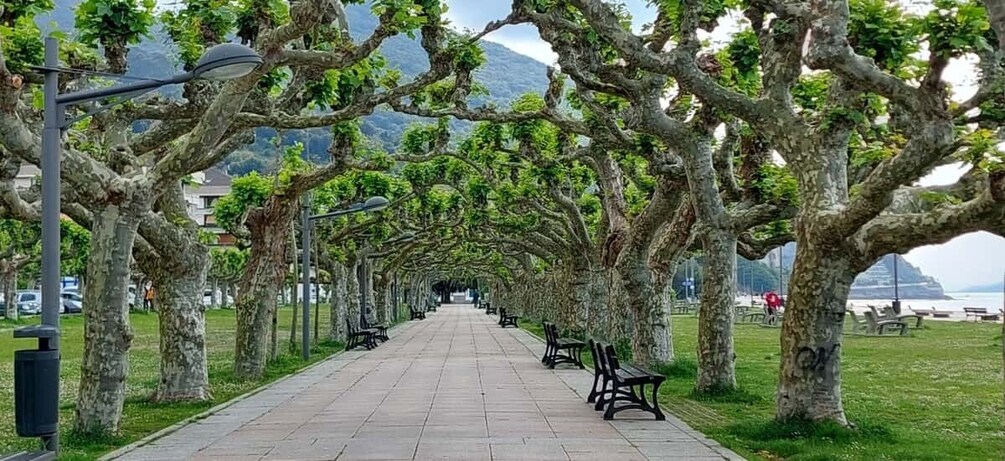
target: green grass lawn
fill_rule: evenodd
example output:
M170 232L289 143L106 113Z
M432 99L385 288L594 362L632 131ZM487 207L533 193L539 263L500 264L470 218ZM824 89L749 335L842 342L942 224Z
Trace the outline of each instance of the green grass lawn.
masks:
M930 321L912 337L846 337L842 357L843 399L847 416L856 427L852 430L834 427L801 424L781 425L772 422L778 370L780 329L738 324L735 331L739 392L712 399L694 396L697 318L692 316L673 316L673 340L678 363L665 371L669 378L661 389L661 406L700 431L749 459L789 460L1005 460L1005 438L1003 430L1001 325ZM542 337L541 326L527 322L525 328Z
M302 368L308 364L299 359L299 354L285 354L269 366L266 376L261 381L244 381L236 379L232 373L235 321L234 310L208 310L207 315L207 345L212 401L199 404L151 404L146 399L155 389L159 374L158 344L159 340L157 315L152 313L132 313L131 322L135 335L130 353L130 367L121 436L103 440L79 440L67 434L72 422L82 354L83 319L80 315L62 316L61 421L61 459L93 459L108 451L131 442ZM38 448L37 439L21 439L15 435L13 400L13 350L35 347L33 341L13 339L14 324L0 322L0 422L0 454ZM280 353L287 353L291 308L280 309ZM337 345L324 342L314 347L312 363L329 356L341 348ZM325 338L329 319L327 307L321 309L320 337ZM19 322L25 324L38 323L38 317Z

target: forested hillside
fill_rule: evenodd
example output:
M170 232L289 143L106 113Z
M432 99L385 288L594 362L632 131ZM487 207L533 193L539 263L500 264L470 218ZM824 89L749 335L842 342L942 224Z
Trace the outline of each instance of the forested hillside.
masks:
M545 65L498 44L482 41L487 61L486 65L476 73L476 78L489 92L488 101L502 106L525 92L542 93L547 85ZM261 171L270 169L279 150L276 146L276 140L282 146L301 141L305 146L305 155L311 158L323 159L330 137L326 129L300 130L277 133L273 130L261 129L256 132L256 143L231 155L223 164L231 174L243 174L253 170ZM173 46L165 34L158 32L129 50L130 75L146 77L163 77L178 72L178 63L171 59ZM387 40L380 49L390 67L398 69L407 77L411 77L428 68L426 56L417 39L397 35ZM362 132L385 149L393 151L406 127L418 119L379 108L373 115L364 118ZM376 28L378 21L367 5L350 5L347 9L351 33L356 40L366 37ZM52 14L39 19L37 24L45 30L56 24L63 31L72 33L74 10L79 0L58 0ZM462 128L465 124L454 122L455 128Z

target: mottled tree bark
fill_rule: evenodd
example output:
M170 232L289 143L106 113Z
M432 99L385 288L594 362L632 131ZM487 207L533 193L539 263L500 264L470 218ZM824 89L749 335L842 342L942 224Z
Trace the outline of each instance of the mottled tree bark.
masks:
M291 270L292 268L292 280L290 286L292 314L289 341L289 350L293 352L297 351L300 346L297 340L298 323L300 308L300 298L301 294L298 289L298 284L301 280L301 270L309 270L309 268L300 268L300 262L296 238L295 225L293 221L290 221L289 244L289 250L292 257ZM307 249L302 250L307 252Z
M346 339L346 328L345 324L347 308L347 270L345 265L335 262L332 267L332 273L331 275L333 283L330 299L330 307L331 311L330 320L330 336L335 341L345 343Z
M160 332L160 380L153 399L159 401L206 400L210 399L205 339L206 326L205 319L205 307L202 302L202 295L208 258L205 253L192 253L203 257L204 264L190 266L193 270L173 272L161 271L151 274L158 299Z
M358 276L359 258L352 254L348 259L347 263L346 292L346 313L349 324L358 328L361 315L360 296L360 286Z
M188 217L180 184L163 193L157 201L161 215L149 216L141 222L139 229L148 246L139 245L134 253L139 267L151 280L156 294L160 335L160 379L152 400L161 401L206 400L210 399L205 337L205 307L203 303L204 288L210 262L208 249L198 240L198 226Z
M735 370L735 355L733 341L735 291L734 280L737 237L728 231L713 230L701 233L703 253L703 286L699 316L698 351L698 375L696 387L699 392L711 392L735 389L736 385Z
M835 421L841 424L847 423L842 406L840 360L847 296L856 273L840 249L824 246L801 236L798 247L785 309L781 339L782 359L780 369L776 416L782 420L806 418L815 421Z
M231 297L231 286L232 286L230 281L224 281L221 285L221 307L225 309L230 307L229 305L228 298Z
M237 321L235 348L235 374L240 378L259 379L264 372L269 341L269 322L276 310L277 293L283 282L286 271L286 253L291 222L296 214L297 207L274 195L264 205L249 212L246 223L251 235L251 252L240 285L239 297L236 301Z
M74 429L82 433L99 432L117 433L125 396L126 378L128 374L128 353L133 336L129 323L128 286L130 279L130 260L141 213L122 208L117 204L106 204L94 213L91 231L91 247L87 272L90 287L84 294L84 343L79 390L75 412Z
M220 287L219 279L213 277L212 281L211 286L210 307L215 309L220 306L218 295Z
M630 308L634 316L633 353L635 362L649 365L672 362L674 354L670 331L670 318L665 306L660 302L661 298L656 290L651 271L647 265L647 255L643 249L636 248L621 255L618 262L618 272L621 277Z
M375 310L376 309L377 322L386 324L390 318L388 310L389 305L388 298L388 292L389 284L387 278L383 276L374 275L373 286Z

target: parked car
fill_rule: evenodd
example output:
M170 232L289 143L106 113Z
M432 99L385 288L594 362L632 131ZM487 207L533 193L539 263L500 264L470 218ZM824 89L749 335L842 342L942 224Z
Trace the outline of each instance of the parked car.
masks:
M83 299L79 294L74 291L64 291L61 295L63 312L64 314L77 313L82 313L82 308Z
M16 296L15 304L17 307L20 315L37 315L41 313L41 292L37 291L18 291L15 296Z

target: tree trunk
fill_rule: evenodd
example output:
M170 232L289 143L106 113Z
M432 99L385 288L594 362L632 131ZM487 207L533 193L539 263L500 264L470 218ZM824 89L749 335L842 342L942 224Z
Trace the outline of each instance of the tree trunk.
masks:
M330 293L330 307L331 311L330 320L330 335L332 340L345 343L346 339L346 333L345 318L346 320L347 282L348 272L345 265L336 262L333 265L331 277L333 282L332 293Z
M848 293L856 273L842 251L816 244L808 239L800 239L785 307L781 339L781 359L776 415L779 420L790 420L804 418L815 421L831 420L843 425L847 423L842 406L841 393L840 359L844 320Z
M359 321L361 316L360 293L360 287L358 275L359 259L355 256L351 256L348 261L347 266L348 271L346 279L346 313L349 324L355 327L359 327Z
M704 282L699 313L698 350L698 367L697 390L701 392L712 392L736 389L735 367L735 356L732 331L734 323L735 290L734 285L735 263L737 240L729 231L709 230L702 233Z
M228 298L230 295L230 282L225 280L220 284L221 294L221 304L220 302L221 308L225 309L229 307Z
M665 306L660 302L661 298L656 290L651 270L646 265L647 258L645 252L640 249L636 251L628 251L619 257L617 268L622 280L628 300L628 304L634 317L633 351L634 361L648 366L673 361L673 347L670 331L669 316Z
M211 286L210 307L215 309L220 306L219 302L218 295L220 288L220 284L218 279L214 277L211 282Z
M377 322L385 324L389 321L387 292L388 284L387 277L383 276L374 277L373 285L374 287L374 306L376 313Z
M80 382L75 413L74 430L84 433L118 433L128 372L128 353L133 336L129 323L128 286L130 281L130 260L139 222L136 215L113 204L106 204L94 214L91 232L91 246L87 271L89 286L84 295L84 340Z
M205 307L203 303L205 283L210 264L208 248L199 241L197 225L188 217L180 184L163 193L158 200L159 211L164 216L143 219L138 230L149 245L135 248L134 254L138 267L151 281L156 297L160 334L160 379L153 397L154 401L204 401L210 398L205 338Z
M299 311L300 306L299 297L301 294L297 284L301 281L300 270L306 271L310 268L299 268L300 259L298 256L295 225L292 219L289 224L290 229L289 236L289 249L292 262L291 267L292 271L291 296L292 314L289 341L289 349L291 353L295 353L300 347L297 341L297 335Z
M153 399L159 401L206 400L210 399L205 337L206 328L205 309L202 300L206 269L209 261L204 252L203 264L190 266L194 270L152 275L159 306L160 342L160 380Z
M237 302L237 321L235 339L235 376L247 379L258 379L264 374L269 338L269 322L276 310L277 292L282 285L286 271L286 253L291 223L298 209L282 197L272 196L265 205L250 212L246 220L246 224L251 234L251 252L240 284Z
M19 315L16 299L16 289L17 273L16 268L12 268L4 267L3 276L3 293L5 305L5 314L6 318L17 321ZM8 263L4 263L5 267Z

